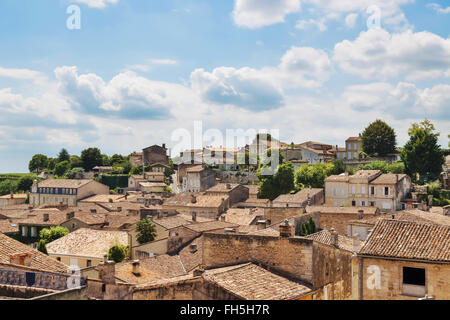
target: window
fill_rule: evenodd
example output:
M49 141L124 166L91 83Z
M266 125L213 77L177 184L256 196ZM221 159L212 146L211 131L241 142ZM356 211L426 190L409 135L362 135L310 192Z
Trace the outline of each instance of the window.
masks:
M343 188L341 191L342 196L345 196L345 191Z
M371 195L375 195L376 193L376 188L373 186L371 186L370 189L370 193Z
M339 160L340 157L340 153L337 153L337 157Z
M37 235L37 231L36 227L31 227L31 237L36 237Z
M22 236L25 237L27 236L27 231L28 231L26 226L23 226L21 227L22 231Z
M352 186L352 194L355 194L356 192L356 187L354 186Z
M357 150L357 145L358 144L354 143L354 150Z
M361 193L364 194L366 193L365 186L362 186L361 189Z
M91 267L92 265L92 261L91 260L87 260L87 267Z
M385 187L384 190L384 195L387 196L390 194L390 188L389 187Z
M337 195L337 191L336 187L333 191L333 195L336 196Z
M426 282L426 278L425 269L419 268L403 267L403 294L406 295L418 297L423 297L426 293L425 286Z
M370 206L375 207L375 202L370 202Z
M356 206L356 201L352 201L352 206Z
M361 201L361 206L364 207L366 206L366 202L365 201Z
M356 152L354 152L354 159L357 159L358 157L358 153Z
M352 153L350 152L348 152L348 160L351 160L352 158Z
M57 261L61 262L61 258L59 257L55 258L57 259Z

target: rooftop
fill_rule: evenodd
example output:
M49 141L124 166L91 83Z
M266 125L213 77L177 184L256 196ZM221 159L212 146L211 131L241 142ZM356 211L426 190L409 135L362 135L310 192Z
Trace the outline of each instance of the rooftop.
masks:
M191 167L186 170L189 173L198 173L204 171L205 169L202 165L198 165L198 166Z
M84 179L80 180L68 179L47 179L49 180L45 180L38 183L38 187L60 188L79 188L85 185L94 181L95 180Z
M237 224L242 226L246 225L250 225L258 216L263 217L264 217L264 210L258 209L239 209L231 208L233 209L228 209L226 213L222 215L226 222Z
M98 203L96 202L103 203L107 203L111 200L114 202L119 202L125 200L125 196L123 195L95 195L90 197L89 197L79 201L79 202L84 203Z
M19 228L17 223L13 223L8 220L0 220L0 233L15 233L19 231Z
M309 288L280 276L274 274L254 264L249 263L230 267L207 270L203 275L205 279L230 292L242 299L247 300L289 300L297 299L313 291Z
M395 184L403 179L408 176L405 174L382 174L371 182L371 184Z
M0 196L0 199L25 199L27 198L27 194L7 194L9 195Z
M192 224L185 226L187 228L191 230L199 233L221 229L230 228L237 228L238 226L237 224L227 223L229 222L217 221L207 221L209 222L204 222L200 223Z
M295 194L289 194L281 195L274 200L273 203L297 203L301 204L305 203L308 199L308 195L311 198L324 191L324 189L318 188L307 188L300 191Z
M49 254L58 255L64 255L84 257L89 257L99 259L103 259L104 256L111 247L117 243L124 245L128 245L128 236L127 232L117 231L104 231L89 229L79 229L59 239L48 244L46 247Z
M441 225L394 220L383 219L377 222L372 232L359 252L360 255L374 256L390 258L411 259L438 262L450 262L450 227Z
M17 241L12 239L7 236L0 233L0 263L5 264L10 264L10 259L11 255L20 254L30 254L32 258L31 263L29 267L36 270L43 271L59 273L67 273L68 269L68 266L30 247Z
M324 230L307 236L304 238L310 239L317 242L328 245L333 245L333 240L331 232L328 230ZM341 249L353 252L353 239L342 235L338 235L338 242L337 247Z
M219 192L223 193L226 192L226 193L230 192L241 185L237 184L232 184L220 183L216 185L205 191L208 192Z
M309 213L314 213L319 212L317 213L340 214L358 214L360 210L362 210L364 215L374 215L378 213L379 209L376 207L344 207L324 206L310 206L306 207L306 212Z

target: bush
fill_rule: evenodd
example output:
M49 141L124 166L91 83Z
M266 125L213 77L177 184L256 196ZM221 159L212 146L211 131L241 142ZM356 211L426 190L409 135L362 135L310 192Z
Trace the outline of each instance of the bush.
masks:
M157 235L155 225L149 218L145 218L137 223L137 229L136 227L137 235L137 241L141 244L147 243L153 241Z
M123 262L126 258L128 256L129 246L127 246L119 244L116 244L110 248L108 252L108 260L111 260L117 263Z

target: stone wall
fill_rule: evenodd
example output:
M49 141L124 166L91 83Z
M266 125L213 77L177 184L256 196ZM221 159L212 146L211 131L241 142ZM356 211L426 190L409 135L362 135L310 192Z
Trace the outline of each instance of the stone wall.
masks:
M425 286L425 293L433 297L438 300L450 300L450 293L448 289L450 286L450 264L444 264L427 263L407 261L370 258L362 257L362 271L363 275L362 280L362 300L417 300L419 297L410 296L403 294L403 267L424 268L426 277ZM354 277L354 289L353 294L355 299L359 299L359 260L355 259L352 264Z
M132 300L132 285L126 284L107 284L97 280L93 280L89 279L88 282L87 295L89 299L100 300Z
M203 256L203 265L208 268L248 262L260 263L294 278L302 280L307 283L312 283L313 279L313 240L298 238L282 238L276 237L220 234L204 233Z
M334 228L339 234L343 235L347 235L348 229L349 221L358 219L358 213L353 214L341 213L320 213L320 229L329 229ZM367 214L363 216L367 219Z
M45 295L51 293L55 293L55 291L46 289L29 287L21 286L16 286L6 285L0 284L0 296L11 298L26 299L30 299L36 297Z
M256 184L260 181L259 180L256 175L256 172L240 171L215 171L216 173L216 178L220 179L221 184L222 183L241 184Z
M306 212L304 208L264 208L264 216L266 220L270 220L270 224L273 224L281 222L292 217L300 215Z

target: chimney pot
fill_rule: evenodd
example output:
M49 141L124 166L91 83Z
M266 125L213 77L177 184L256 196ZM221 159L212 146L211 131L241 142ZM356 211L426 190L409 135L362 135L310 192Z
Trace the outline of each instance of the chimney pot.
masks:
M134 260L136 261L133 261L132 265L133 269L132 273L136 276L138 277L141 276L140 263L140 261L138 260Z
M337 232L334 228L332 228L330 229L331 239L331 244L336 247L338 247L338 238L339 236Z
M279 228L280 230L280 236L283 238L290 238L292 235L292 229L289 223L289 221L287 218L282 224L281 223Z

